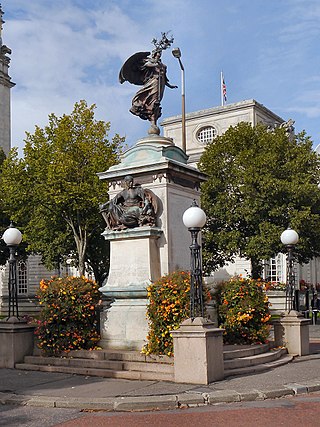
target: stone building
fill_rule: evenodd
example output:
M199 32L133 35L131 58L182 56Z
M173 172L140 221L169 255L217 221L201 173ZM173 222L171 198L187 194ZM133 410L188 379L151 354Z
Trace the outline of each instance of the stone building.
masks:
M206 143L211 142L214 137L218 135L222 135L230 126L235 126L241 122L246 122L250 123L254 126L259 123L264 123L271 127L278 126L282 124L284 120L258 102L252 99L218 107L211 108L186 114L186 151L189 156L189 163L193 164L197 163L204 149ZM174 116L164 119L162 122L164 136L172 138L177 146L181 146L181 116Z
M186 142L186 152L189 157L189 163L196 167L202 153L207 143L212 141L215 136L221 135L231 126L235 126L241 122L247 122L252 124L253 126L259 123L264 123L271 128L287 124L293 132L292 123L292 119L287 122L260 103L252 99L226 105L215 107L186 114L185 126ZM278 254L273 258L265 262L264 275L269 280L286 283L286 256L283 254ZM225 280L237 274L250 275L251 269L250 261L239 257L233 263L229 263L223 268L214 273L213 277L215 281ZM320 263L318 257L305 265L296 265L296 273L297 283L302 279L309 283L316 283L320 282ZM182 140L181 115L166 118L162 121L163 133L165 137L169 137L173 139L176 145L182 147Z
M2 18L3 16L3 12L0 4L0 143L6 155L7 155L10 149L11 132L10 117L10 92L11 88L15 85L12 81L8 73L8 69L9 67L11 50L7 46L2 43L2 27L4 22Z

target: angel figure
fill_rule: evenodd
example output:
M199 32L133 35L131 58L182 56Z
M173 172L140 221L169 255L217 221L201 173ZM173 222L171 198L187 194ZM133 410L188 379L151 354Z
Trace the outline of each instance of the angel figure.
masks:
M162 38L159 43L155 38L153 41L155 48L152 52L139 52L134 54L125 62L120 71L119 78L120 83L127 81L133 84L143 86L135 95L132 100L132 105L129 111L133 114L139 116L142 120L150 120L151 126L148 133L159 135L160 131L157 125L157 121L161 115L161 101L163 97L165 86L173 89L178 87L171 85L167 77L167 69L166 65L162 63L161 59L162 51L168 47L173 43L173 38L168 39L166 33L162 33Z
M133 228L145 225L153 226L155 223L157 208L157 204L156 197L152 191L147 189L143 189L140 184L134 186L134 181L132 176L126 176L124 180L125 189L120 192L111 200L100 206L100 211L106 222L108 228L112 230L123 230L127 228Z

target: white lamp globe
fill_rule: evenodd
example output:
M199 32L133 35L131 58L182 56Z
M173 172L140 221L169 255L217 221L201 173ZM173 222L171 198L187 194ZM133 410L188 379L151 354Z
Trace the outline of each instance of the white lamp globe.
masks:
M205 225L206 221L206 215L204 211L200 208L196 206L192 206L185 211L182 218L184 225L188 228L201 228Z
M22 239L22 235L20 231L17 228L13 227L10 226L4 233L2 237L5 243L9 246L16 246L20 244Z
M299 236L297 232L294 230L290 228L286 229L281 235L281 242L285 245L293 245L297 244L299 240Z

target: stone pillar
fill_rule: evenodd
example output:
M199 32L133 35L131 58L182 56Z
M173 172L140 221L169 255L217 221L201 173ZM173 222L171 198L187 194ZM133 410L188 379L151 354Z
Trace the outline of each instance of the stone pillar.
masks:
M182 323L179 329L171 332L173 337L174 347L174 370L175 382L179 383L208 384L214 381L222 380L224 376L223 345L223 329L216 328L213 323L203 318L199 317L192 320L188 319Z
M302 314L293 310L283 315L278 319L273 322L274 326L275 346L283 346L287 348L289 354L299 355L300 356L309 354L309 328L310 320L305 318L304 318Z
M106 230L103 234L106 239L110 241L110 269L107 283L99 290L108 298L114 299L111 305L102 315L101 336L100 346L104 348L140 350L145 343L148 330L146 318L147 293L146 289L150 281L158 279L160 275L160 261L157 241L162 234L161 230L155 227L139 227L120 231Z
M106 239L110 241L111 249L110 270L107 282L100 290L106 296L113 299L110 309L105 310L101 325L101 347L140 350L145 343L148 330L148 322L146 318L147 293L146 288L149 283L168 273L178 270L190 270L190 234L182 222L182 216L185 210L190 207L194 198L199 204L200 194L200 183L207 178L196 169L187 165L188 156L169 139L159 136L148 136L140 140L131 148L121 156L121 162L104 172L98 173L99 178L109 182L109 198L112 198L122 190L123 179L129 174L133 177L134 183L152 191L157 198L156 227L140 227L119 231L106 230L103 234Z
M26 322L20 321L16 317L12 317L6 321L0 321L0 368L14 368L16 363L21 363L26 355L30 355L33 353L34 343L34 331L35 327L27 324Z

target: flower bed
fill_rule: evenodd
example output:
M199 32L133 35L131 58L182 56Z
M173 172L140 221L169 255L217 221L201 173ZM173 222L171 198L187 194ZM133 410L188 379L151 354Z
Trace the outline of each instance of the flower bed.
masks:
M224 336L224 342L227 344L244 344L265 343L268 339L270 328L269 322L271 317L268 299L264 289L264 283L260 281L247 278L235 277L228 281L220 284L217 290L216 296L218 307L218 317L219 327L225 329Z
M94 348L100 338L96 328L97 319L95 309L96 305L100 298L98 287L94 282L83 277L67 277L65 278L54 278L48 281L42 280L40 286L37 297L42 308L40 315L40 319L35 333L38 339L38 346L45 355L57 356L64 352L79 349L90 349Z
M147 287L149 302L147 309L147 315L149 322L149 332L147 338L147 344L143 347L142 352L148 355L153 354L173 356L173 340L170 332L179 328L181 323L186 319L190 317L190 273L183 271L177 271L162 277L157 281L151 284ZM203 283L203 297L204 303L211 299L211 295Z

